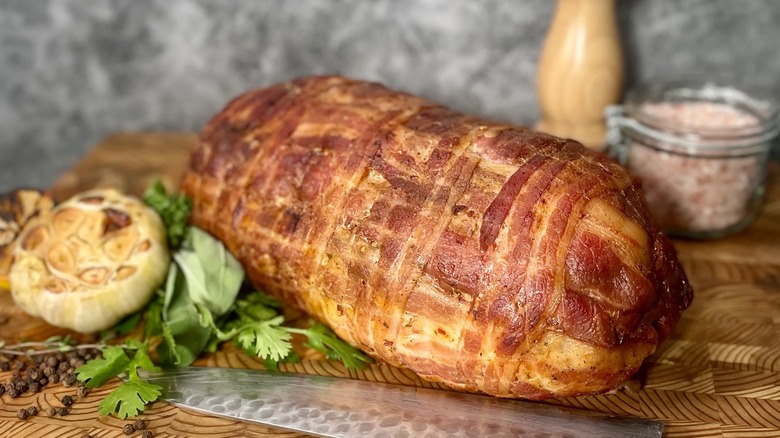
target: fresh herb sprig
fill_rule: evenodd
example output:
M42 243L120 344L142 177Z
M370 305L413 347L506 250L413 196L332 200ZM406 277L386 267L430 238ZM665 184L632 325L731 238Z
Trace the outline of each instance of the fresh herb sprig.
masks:
M192 207L192 201L186 196L182 194L167 193L166 188L160 180L154 180L143 194L143 201L155 210L160 216L167 230L167 237L169 246L173 249L178 248L186 237L188 227L187 226Z
M99 415L109 415L115 412L120 419L136 416L144 410L146 404L156 400L161 396L162 387L142 380L138 374L138 367L151 372L157 372L161 370L154 365L149 355L148 344L130 338L128 342L133 350L130 357L123 346L114 346L103 348L103 357L99 359L93 359L76 370L77 376L88 388L96 388L101 386L111 379L123 374L128 377L100 403L98 411Z

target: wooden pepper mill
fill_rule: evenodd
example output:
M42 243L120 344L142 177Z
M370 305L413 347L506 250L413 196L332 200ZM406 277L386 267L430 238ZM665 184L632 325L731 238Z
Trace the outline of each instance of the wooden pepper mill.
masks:
M576 139L594 150L602 147L606 136L604 108L619 101L623 84L623 63L616 20L615 0L559 0L543 47L537 74L537 92L542 114L542 118L535 129L561 137Z

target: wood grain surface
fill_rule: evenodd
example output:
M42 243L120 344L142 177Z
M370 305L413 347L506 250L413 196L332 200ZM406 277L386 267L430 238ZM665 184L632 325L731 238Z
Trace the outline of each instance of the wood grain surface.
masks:
M748 230L738 235L709 242L674 241L695 290L694 304L684 314L671 339L662 345L638 374L636 384L607 395L554 400L549 403L609 413L659 419L666 424L665 437L780 437L780 254L780 186L777 169L773 167L762 214ZM51 191L59 200L81 190L100 186L112 186L134 194L141 193L151 178L160 177L170 188L175 187L187 163L187 156L195 144L195 136L188 134L119 134L109 137L55 184ZM15 419L17 410L34 404L43 410L58 405L60 396L75 393L75 389L54 385L35 395L27 394L14 400L4 394L0 403L0 437L82 437L87 434L96 437L122 437L122 426L129 422L95 414L100 400L115 386L115 382L74 403L70 416L49 418L44 413L24 422ZM180 409L163 402L156 402L143 415L156 437L298 437L303 435L200 414ZM304 360L298 364L282 366L283 371L308 373L439 388L409 372L378 363L361 372L346 372L341 364L328 362L315 353L304 351ZM14 306L8 292L0 291L0 338L11 343L20 339L39 340L65 332L24 314ZM218 353L200 358L198 365L262 369L261 363L228 346ZM7 380L11 372L0 373L0 382Z

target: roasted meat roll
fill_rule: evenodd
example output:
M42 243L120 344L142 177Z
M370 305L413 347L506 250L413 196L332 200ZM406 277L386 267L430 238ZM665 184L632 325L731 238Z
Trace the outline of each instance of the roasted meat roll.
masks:
M371 83L334 76L305 78L253 91L237 97L205 126L181 187L194 200L193 223L218 237L242 263L254 285L307 312L333 329L339 336L378 359L458 389L506 397L537 399L607 392L622 385L669 334L692 298L692 291L671 244L653 224L638 182L611 160L576 143L515 126L469 117L425 100Z

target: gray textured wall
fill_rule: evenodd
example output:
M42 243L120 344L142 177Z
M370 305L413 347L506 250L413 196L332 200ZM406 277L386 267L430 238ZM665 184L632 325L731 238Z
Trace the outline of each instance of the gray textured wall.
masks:
M248 0L0 0L0 192L20 185L45 187L106 133L118 130L196 130L232 96L246 89L308 74L335 72L377 81L443 102L462 111L529 124L536 120L535 73L541 44L555 8L552 0L300 0L296 1ZM722 76L753 85L776 97L780 95L780 0L618 0L619 18L627 58L628 86L658 75Z

